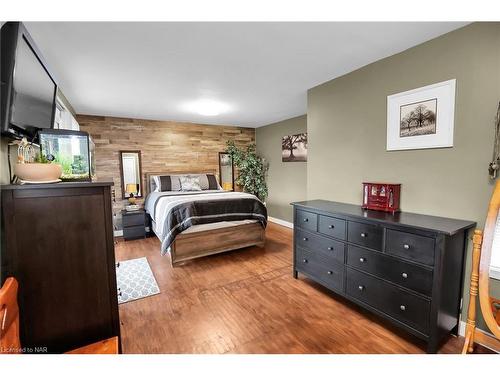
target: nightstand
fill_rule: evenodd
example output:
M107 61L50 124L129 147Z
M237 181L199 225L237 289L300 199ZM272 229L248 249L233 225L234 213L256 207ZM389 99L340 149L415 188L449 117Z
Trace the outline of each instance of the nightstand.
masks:
M146 217L144 209L140 209L135 211L130 211L122 210L123 236L124 240L129 240L139 238L145 238L146 236L145 224Z

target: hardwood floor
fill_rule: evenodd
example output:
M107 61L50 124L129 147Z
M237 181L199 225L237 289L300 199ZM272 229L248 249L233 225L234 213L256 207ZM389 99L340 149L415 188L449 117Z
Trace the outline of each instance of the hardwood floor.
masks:
M155 237L127 242L121 241L116 244L116 256L119 261L146 256L157 280L161 294L119 305L123 353L425 353L425 343L388 324L381 319L301 276L299 280L292 279L292 230L270 223L266 231L266 244L264 248L253 247L198 259L172 268L168 256L161 257L159 240ZM441 353L460 353L464 338L451 337L441 349Z

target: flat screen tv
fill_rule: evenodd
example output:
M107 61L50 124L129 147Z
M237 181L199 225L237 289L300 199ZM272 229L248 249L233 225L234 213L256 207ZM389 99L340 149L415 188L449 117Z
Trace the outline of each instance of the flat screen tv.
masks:
M1 129L3 135L18 137L26 136L30 138L34 137L39 129L49 129L53 127L55 108L55 101L57 90L56 82L53 76L49 71L40 52L23 24L19 22L7 22L2 26L1 35Z

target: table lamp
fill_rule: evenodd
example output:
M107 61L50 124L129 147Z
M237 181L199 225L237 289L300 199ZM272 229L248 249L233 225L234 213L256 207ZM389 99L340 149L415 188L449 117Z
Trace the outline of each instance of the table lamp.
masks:
M137 193L137 184L126 184L126 193L130 194L128 200L131 205L135 205L136 203L136 199L134 195L135 194Z

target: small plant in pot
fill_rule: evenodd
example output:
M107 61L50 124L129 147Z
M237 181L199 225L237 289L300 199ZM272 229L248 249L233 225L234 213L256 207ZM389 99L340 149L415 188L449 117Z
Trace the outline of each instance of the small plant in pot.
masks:
M59 182L62 174L62 168L60 164L54 163L54 157L51 155L46 156L40 153L34 158L33 162L28 162L22 158L18 158L18 162L15 166L15 174L23 183L42 183Z

